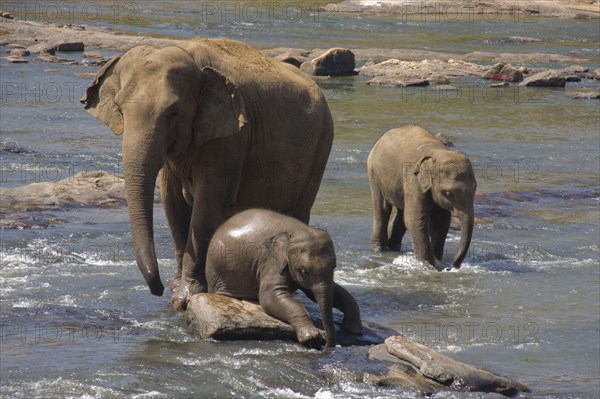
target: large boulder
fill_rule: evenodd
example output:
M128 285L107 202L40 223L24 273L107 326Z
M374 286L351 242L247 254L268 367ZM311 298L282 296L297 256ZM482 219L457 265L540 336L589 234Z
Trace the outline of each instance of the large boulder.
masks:
M537 73L523 80L518 86L539 87L565 87L566 81L566 77L561 72L552 70L549 70Z
M315 76L350 76L355 74L355 55L351 50L342 48L332 48L323 54L309 61L303 62L300 67L307 74Z
M521 82L523 79L523 73L519 70L514 67L510 64L501 62L496 64L486 71L482 76L485 79L510 82Z

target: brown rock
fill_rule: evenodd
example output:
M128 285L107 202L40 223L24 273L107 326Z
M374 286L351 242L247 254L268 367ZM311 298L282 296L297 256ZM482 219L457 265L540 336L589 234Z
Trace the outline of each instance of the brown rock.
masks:
M565 87L566 79L560 72L551 70L547 70L533 75L527 78L520 83L519 86L540 87Z
M0 11L0 17L8 19L14 19L14 17L8 12L4 11Z
M500 62L491 67L491 68L482 75L482 78L487 79L503 81L512 82L519 82L523 80L523 73L511 65L506 63Z
M596 69L592 72L592 77L597 80L600 80L600 68Z
M310 61L303 62L300 68L309 75L320 76L350 76L355 74L355 55L351 50L342 48L332 48L320 56Z

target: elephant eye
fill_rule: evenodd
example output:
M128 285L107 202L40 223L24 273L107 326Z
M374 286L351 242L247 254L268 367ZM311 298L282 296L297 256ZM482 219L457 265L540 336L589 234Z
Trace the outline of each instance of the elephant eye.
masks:
M307 270L303 268L301 269L300 270L300 274L303 276L307 276L308 274Z
M446 198L452 198L453 194L452 192L448 191L444 191L444 193L443 193Z

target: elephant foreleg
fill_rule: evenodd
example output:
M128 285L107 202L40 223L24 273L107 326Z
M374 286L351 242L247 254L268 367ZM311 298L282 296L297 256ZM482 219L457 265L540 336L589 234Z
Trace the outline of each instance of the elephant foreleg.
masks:
M305 307L294 299L291 293L277 289L261 287L259 295L259 302L267 314L278 319L285 321L293 327L299 342L304 345L312 347L320 347L326 342L321 333L314 325L311 321Z
M334 283L333 303L333 307L341 311L344 315L343 321L341 327L343 330L355 335L363 335L363 329L359 307L354 297L344 288L336 283ZM301 288L301 289L309 299L316 303L318 303L311 290Z
M376 183L371 182L371 187L373 206L373 229L370 244L370 249L374 251L381 251L387 248L388 239L387 230L392 208L392 207L384 198Z
M416 257L428 263L437 268L439 263L435 259L434 252L431 244L429 232L429 221L428 219L430 215L429 206L423 203L423 199L416 196L410 196L405 200L404 221L411 237L414 252Z
M445 241L449 230L451 218L451 212L442 208L433 209L430 214L430 225L429 230L431 242L434 251L434 255L437 260L441 261L443 256Z
M182 187L179 181L167 165L161 170L160 177L160 186L161 198L172 237L177 267L176 277L173 283L173 289L177 286L181 277L183 258L188 239L189 226L192 212L192 208L185 200L182 193Z
M407 230L404 220L403 209L398 209L392 225L390 229L388 248L393 250L400 251L403 237Z

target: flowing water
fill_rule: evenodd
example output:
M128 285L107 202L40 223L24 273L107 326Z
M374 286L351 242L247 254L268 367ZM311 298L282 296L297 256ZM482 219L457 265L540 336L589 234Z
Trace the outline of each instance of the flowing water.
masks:
M320 80L334 116L337 135L313 213L312 224L327 228L335 241L339 262L335 278L355 295L365 319L387 325L450 356L518 380L530 387L537 398L599 397L600 354L599 215L599 102L569 98L581 85L599 89L596 81L569 83L566 89L508 89L493 91L480 79L460 79L453 82L460 90L449 92L368 87L360 77ZM345 360L348 348L324 355L284 342L197 342L187 334L183 317L168 306L169 290L162 298L150 296L133 258L126 208L102 209L74 206L49 213L67 222L43 229L1 230L0 396L7 398L56 397L109 397L388 398L420 396L409 389L376 387L364 380ZM297 3L99 2L68 4L73 13L61 15L61 21L107 25L115 28L175 37L232 37L264 47L424 48L447 52L493 51L526 53L549 52L586 58L580 65L599 68L598 21L575 20L463 17L460 22L428 17L342 15L331 10L325 15L303 11L299 19ZM388 129L412 122L446 135L474 162L478 188L475 212L479 218L469 255L460 270L436 272L415 261L408 238L403 253L373 254L368 249L371 222L366 160L373 143ZM75 173L100 169L120 174L120 139L83 110L78 101L89 80L76 77L76 72L95 72L93 68L47 64L33 60L27 65L11 65L1 59L2 187L69 178ZM170 279L175 267L166 220L158 203L155 208L155 236L163 278ZM222 17L214 7L234 6L241 14L248 4L273 8L273 14ZM29 18L54 22L49 2L20 2L28 7ZM449 236L446 260L451 259L460 236L454 229ZM442 393L435 397L489 397L494 395ZM513 35L542 39L528 42L504 40Z

